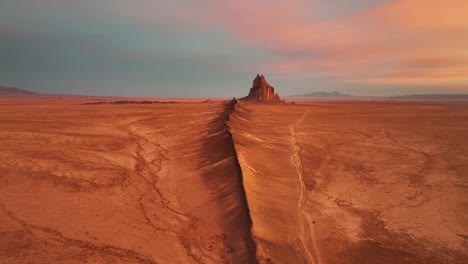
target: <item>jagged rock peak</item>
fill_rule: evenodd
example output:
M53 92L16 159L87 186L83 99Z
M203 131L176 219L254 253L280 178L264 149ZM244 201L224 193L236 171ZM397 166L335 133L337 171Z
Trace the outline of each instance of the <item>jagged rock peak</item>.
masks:
M280 102L281 100L278 94L276 93L275 92L273 87L269 85L264 76L265 75L261 75L257 74L257 75L253 81L253 84L248 96L243 98L243 99L248 100L265 101L270 102Z

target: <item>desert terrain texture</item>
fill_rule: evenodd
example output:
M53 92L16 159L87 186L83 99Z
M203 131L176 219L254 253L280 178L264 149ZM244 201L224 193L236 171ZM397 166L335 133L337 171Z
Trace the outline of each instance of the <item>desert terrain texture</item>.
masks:
M263 104L240 101L216 101L189 100L149 104L90 104L90 99L39 99L12 98L0 100L0 263L293 263L325 264L332 263L466 263L468 256L468 102L405 100L359 101L303 101L299 104L283 103Z

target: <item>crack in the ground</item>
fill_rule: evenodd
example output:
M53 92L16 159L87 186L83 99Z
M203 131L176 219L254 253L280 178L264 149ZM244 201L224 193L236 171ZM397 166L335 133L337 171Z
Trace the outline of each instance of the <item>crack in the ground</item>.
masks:
M144 175L149 173L145 170L149 164L155 165L156 169L157 170L149 172L152 176L158 176L162 169L163 160L168 160L163 153L169 152L159 144L151 142L146 138L131 128L132 125L137 125L139 121L135 121L127 125L126 129L130 136L135 139L136 145L135 153L134 157L136 162L135 167L135 174L149 186L151 189L141 193L138 202L140 210L148 225L152 227L154 230L175 235L179 240L187 255L197 263L201 263L201 257L192 252L192 245L188 242L187 235L199 220L190 214L184 207L182 212L173 208L171 205L171 201L164 196L157 184L157 177L153 182ZM173 231L168 228L162 228L154 223L149 216L149 213L143 202L145 196L151 196L155 194L159 201L159 205L163 208L174 214L176 218L189 225L180 232ZM142 153L146 152L141 141L154 147L158 150L156 153L157 158L153 158L148 162ZM205 254L203 254L203 250L198 250L202 255L203 257L210 258Z
M26 222L15 215L10 211L6 209L4 204L0 204L0 209L12 220L17 223L21 225L24 231L30 234L34 235L34 232L42 232L52 236L58 242L66 246L78 247L86 251L91 251L113 256L118 258L122 260L132 260L138 263L149 264L157 264L157 262L148 257L138 253L135 251L105 244L100 244L82 240L69 238L64 235L60 231L52 229L48 227L43 227L31 224Z

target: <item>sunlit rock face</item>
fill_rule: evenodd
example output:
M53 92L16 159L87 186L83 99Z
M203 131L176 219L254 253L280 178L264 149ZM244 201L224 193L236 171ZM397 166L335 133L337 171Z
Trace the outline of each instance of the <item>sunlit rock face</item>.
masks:
M258 75L258 73L255 79L254 79L252 88L250 90L249 95L241 99L246 100L266 101L269 102L280 102L281 100L278 94L274 92L274 88L268 84L268 83L263 75Z

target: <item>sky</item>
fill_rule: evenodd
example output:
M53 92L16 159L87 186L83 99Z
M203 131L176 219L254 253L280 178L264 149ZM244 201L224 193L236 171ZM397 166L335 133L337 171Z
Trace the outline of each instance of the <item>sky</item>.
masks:
M247 94L257 73L263 74L280 95L292 95L323 91L336 91L356 95L379 96L431 93L468 93L468 0L238 0L234 1L202 0L193 1L167 0L0 0L0 86L11 86L39 92L113 96L181 97L238 97Z

